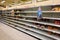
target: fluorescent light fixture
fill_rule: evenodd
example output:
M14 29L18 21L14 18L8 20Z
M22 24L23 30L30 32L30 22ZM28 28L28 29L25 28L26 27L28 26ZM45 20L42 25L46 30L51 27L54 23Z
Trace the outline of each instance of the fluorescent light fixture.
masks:
M5 3L7 1L2 0L4 1L1 1L1 3Z

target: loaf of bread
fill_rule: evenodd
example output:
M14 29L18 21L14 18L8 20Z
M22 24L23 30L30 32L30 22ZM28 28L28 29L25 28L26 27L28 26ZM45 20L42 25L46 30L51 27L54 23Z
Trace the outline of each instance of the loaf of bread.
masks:
M51 10L54 11L60 11L60 7L55 7Z

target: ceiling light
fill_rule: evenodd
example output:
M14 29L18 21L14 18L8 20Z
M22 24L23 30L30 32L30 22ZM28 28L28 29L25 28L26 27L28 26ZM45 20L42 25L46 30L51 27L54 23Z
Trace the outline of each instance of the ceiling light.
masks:
M5 3L7 1L4 0L2 1L1 2L1 3Z

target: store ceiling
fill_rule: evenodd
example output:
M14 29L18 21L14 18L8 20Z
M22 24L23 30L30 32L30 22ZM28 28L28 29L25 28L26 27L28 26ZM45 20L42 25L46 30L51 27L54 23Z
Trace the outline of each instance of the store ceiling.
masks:
M3 0L6 2L2 3L1 4L2 0L0 0L0 5L8 5L14 3L18 3L21 1L19 0ZM19 1L19 2L18 2L18 1Z
M22 2L28 1L30 0L0 0L0 5L2 7L4 7L10 5L10 6L16 4L18 4ZM2 1L6 1L3 3L1 3Z

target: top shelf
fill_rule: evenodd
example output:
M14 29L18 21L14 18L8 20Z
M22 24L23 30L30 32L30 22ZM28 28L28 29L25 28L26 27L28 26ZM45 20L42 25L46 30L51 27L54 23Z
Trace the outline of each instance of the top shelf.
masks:
M25 9L34 7L45 6L49 6L60 5L60 0L47 0L49 1L39 2L33 3L22 5L15 6L3 9L6 10L17 9Z
M18 13L37 13L37 11L23 11L21 12L15 12ZM60 11L41 11L44 13L60 13Z

